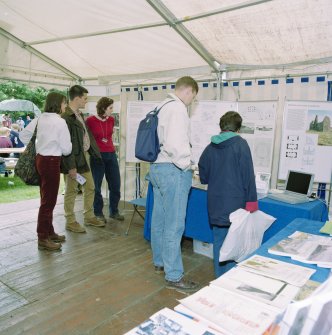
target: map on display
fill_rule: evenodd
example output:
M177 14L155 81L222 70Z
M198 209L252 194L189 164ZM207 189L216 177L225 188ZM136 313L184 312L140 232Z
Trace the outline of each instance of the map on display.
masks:
M332 102L290 101L285 104L281 149L280 152L279 175L279 179L286 179L288 170L297 170L312 173L315 175L314 181L329 183L331 178L332 164Z

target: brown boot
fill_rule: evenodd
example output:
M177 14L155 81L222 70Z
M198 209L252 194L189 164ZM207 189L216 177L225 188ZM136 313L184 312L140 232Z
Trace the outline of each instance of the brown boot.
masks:
M59 243L54 242L49 239L38 239L38 249L43 250L56 251L61 250L61 244Z
M71 223L67 223L66 226L66 230L67 230L77 233L86 233L86 231L84 227L79 224L79 223L75 221L76 222Z
M53 235L49 235L49 238L51 241L61 243L66 241L66 239L65 235L59 235L55 233Z
M105 227L105 222L103 221L98 220L96 217L91 217L93 218L85 219L84 220L84 224L87 226L101 227Z

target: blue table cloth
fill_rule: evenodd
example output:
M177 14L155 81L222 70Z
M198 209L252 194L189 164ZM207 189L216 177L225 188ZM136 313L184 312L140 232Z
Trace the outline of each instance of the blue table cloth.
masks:
M277 219L265 233L263 239L263 243L273 236L296 218L302 218L325 222L328 218L328 212L326 204L319 200L317 200L307 203L293 205L265 198L259 200L258 204L260 210L277 218ZM211 226L209 224L207 209L207 192L204 190L192 188L189 195L184 236L205 242L212 243L213 237ZM149 184L147 196L146 210L144 232L145 239L150 240L151 217L153 206L153 189L151 184Z
M330 269L321 268L316 266L317 265L303 263L301 262L292 260L290 257L280 256L268 253L268 249L276 244L281 240L284 239L296 231L302 231L308 233L327 236L323 234L319 233L320 228L325 224L320 221L309 220L307 219L297 218L290 223L284 228L277 233L266 242L261 245L252 255L248 256L249 257L255 254L275 259L286 262L311 268L317 271L312 275L310 279L315 281L322 282L326 280L331 272Z

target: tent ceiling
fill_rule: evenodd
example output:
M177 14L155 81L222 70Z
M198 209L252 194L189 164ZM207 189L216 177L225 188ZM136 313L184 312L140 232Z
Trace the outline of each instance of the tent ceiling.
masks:
M332 20L328 17L332 11L332 0L192 0L188 1L170 0L133 0L129 1L117 0L59 0L55 1L39 0L0 0L0 44L0 66L9 73L14 68L30 72L65 78L69 80L100 78L133 78L145 73L160 77L175 73L179 69L186 69L194 76L196 68L199 75L205 67L207 76L218 69L218 61L222 70L235 71L242 69L269 69L275 74L275 69L309 64L332 63ZM19 49L12 44L24 49L19 57L15 53ZM41 56L43 60L38 63L35 59Z

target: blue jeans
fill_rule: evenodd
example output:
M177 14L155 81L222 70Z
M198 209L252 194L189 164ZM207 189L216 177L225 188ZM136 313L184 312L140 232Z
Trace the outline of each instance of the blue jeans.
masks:
M232 268L237 264L235 261L231 261L219 262L219 256L221 247L226 237L229 227L221 227L213 225L212 227L213 229L213 253L214 265L215 277L217 278L219 277L228 271Z
M183 171L170 163L156 163L151 165L149 174L149 178L153 186L154 198L154 205L152 214L151 233L151 244L153 256L153 263L157 266L163 266L165 271L165 279L171 281L178 281L183 277L184 273L181 251L181 241L185 226L185 221L188 198L192 180L192 171Z
M93 206L94 206L94 214L97 216L102 216L104 203L101 191L102 182L105 175L108 186L109 192L109 215L118 213L118 204L121 196L120 191L120 184L121 186L119 167L116 152L101 152L102 161L91 157L90 164L91 162L91 171L93 176L95 187L95 194Z

